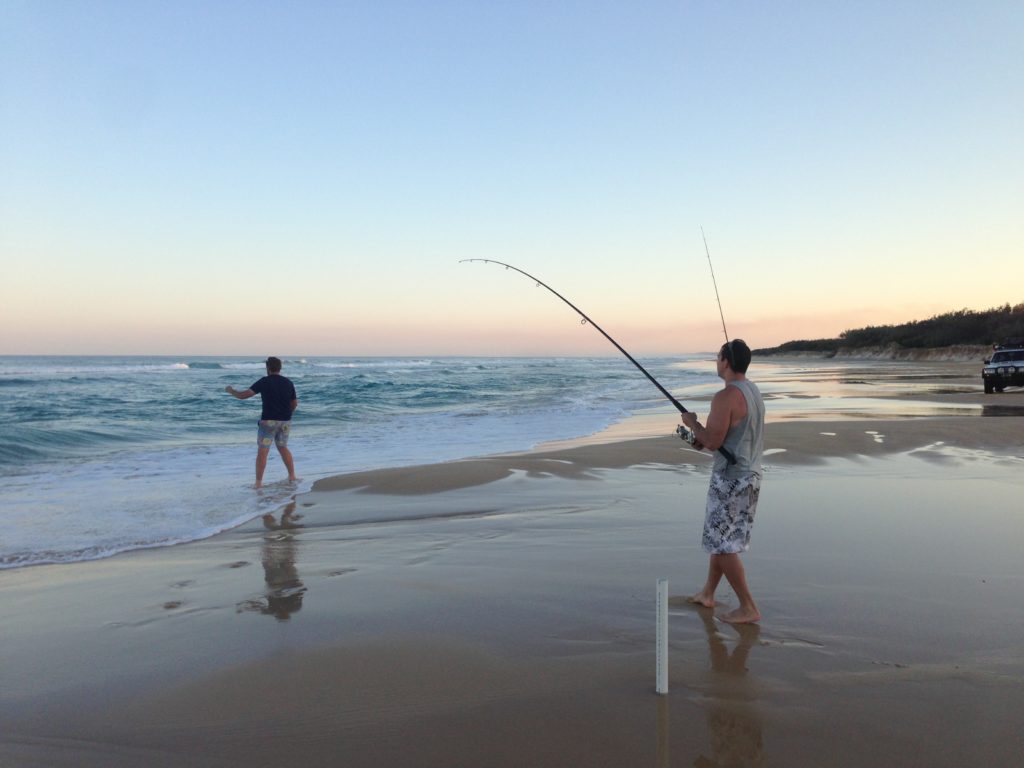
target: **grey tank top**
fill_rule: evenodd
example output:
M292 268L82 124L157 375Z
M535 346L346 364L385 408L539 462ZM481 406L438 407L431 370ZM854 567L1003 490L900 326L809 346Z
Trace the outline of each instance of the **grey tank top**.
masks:
M736 457L736 465L730 465L721 453L716 452L713 471L729 478L737 478L752 474L762 475L763 434L765 413L763 400L760 391L754 383L748 380L740 380L729 385L740 389L746 401L748 415L738 424L730 429L723 444Z

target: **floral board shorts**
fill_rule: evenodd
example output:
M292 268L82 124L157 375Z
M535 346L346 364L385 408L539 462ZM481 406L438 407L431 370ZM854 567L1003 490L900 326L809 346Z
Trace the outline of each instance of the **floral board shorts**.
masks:
M276 444L279 448L287 445L290 429L291 421L271 420L260 420L258 423L258 446L262 448L269 448L272 444Z
M712 554L734 554L747 551L749 547L750 537L760 490L761 477L754 473L733 480L718 473L712 473L707 497L706 514L702 542L704 550Z

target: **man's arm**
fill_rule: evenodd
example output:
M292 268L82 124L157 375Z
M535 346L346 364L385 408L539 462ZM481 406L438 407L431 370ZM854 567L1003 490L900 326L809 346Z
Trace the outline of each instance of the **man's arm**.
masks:
M292 414L297 408L299 403L298 399L293 399L290 404Z
M242 391L237 390L230 385L225 387L226 392L238 399L247 399L252 397L257 393L250 389Z
M732 400L730 391L727 389L717 392L712 401L707 426L701 426L695 414L691 412L683 414L681 418L684 424L693 431L698 442L705 448L711 451L715 451L723 445L732 421Z

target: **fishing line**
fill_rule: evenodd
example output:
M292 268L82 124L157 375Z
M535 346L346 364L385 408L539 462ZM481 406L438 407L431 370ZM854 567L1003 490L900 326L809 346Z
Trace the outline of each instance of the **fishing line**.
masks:
M708 262L711 273L716 299L720 313L723 331L727 345L731 343L726 328L723 312L716 281L704 231L701 225L702 237L705 247Z
M510 264L488 259L462 259L460 263L473 262L499 265L517 272L534 281L538 287L543 287L560 299L582 317L582 324L589 324L605 337L612 344L651 381L664 396L683 414L689 411L673 396L637 361L617 342L595 322L565 297L543 282L532 275ZM736 463L735 457L728 449L721 447L717 450L732 464Z

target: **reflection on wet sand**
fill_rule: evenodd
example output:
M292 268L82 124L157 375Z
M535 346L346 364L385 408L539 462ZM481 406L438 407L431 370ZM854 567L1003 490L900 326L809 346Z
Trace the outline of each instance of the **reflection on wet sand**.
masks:
M762 726L756 707L756 698L752 681L748 674L747 661L750 650L758 641L760 628L757 624L729 625L730 630L738 633L737 642L731 653L710 609L698 609L708 640L711 671L705 693L705 708L710 744L710 757L701 753L692 764L698 768L733 766L760 766L764 761Z
M660 695L658 698L657 721L657 768L669 768L670 764L669 755L669 708L667 695Z
M987 417L1024 417L1024 406L1016 405L982 405L982 416Z
M263 599L248 601L239 606L239 610L250 611L273 616L280 622L288 621L292 614L301 610L303 599L307 589L299 577L296 565L298 545L293 531L302 528L300 515L295 513L296 502L292 501L281 513L279 519L272 514L263 515L264 526L273 533L265 536L262 544L261 559L264 571L266 591Z
M301 528L302 524L297 522L303 518L301 514L296 513L297 502L293 500L283 508L280 515L280 519L276 518L274 514L270 513L263 515L262 519L265 527L269 530L276 530Z

